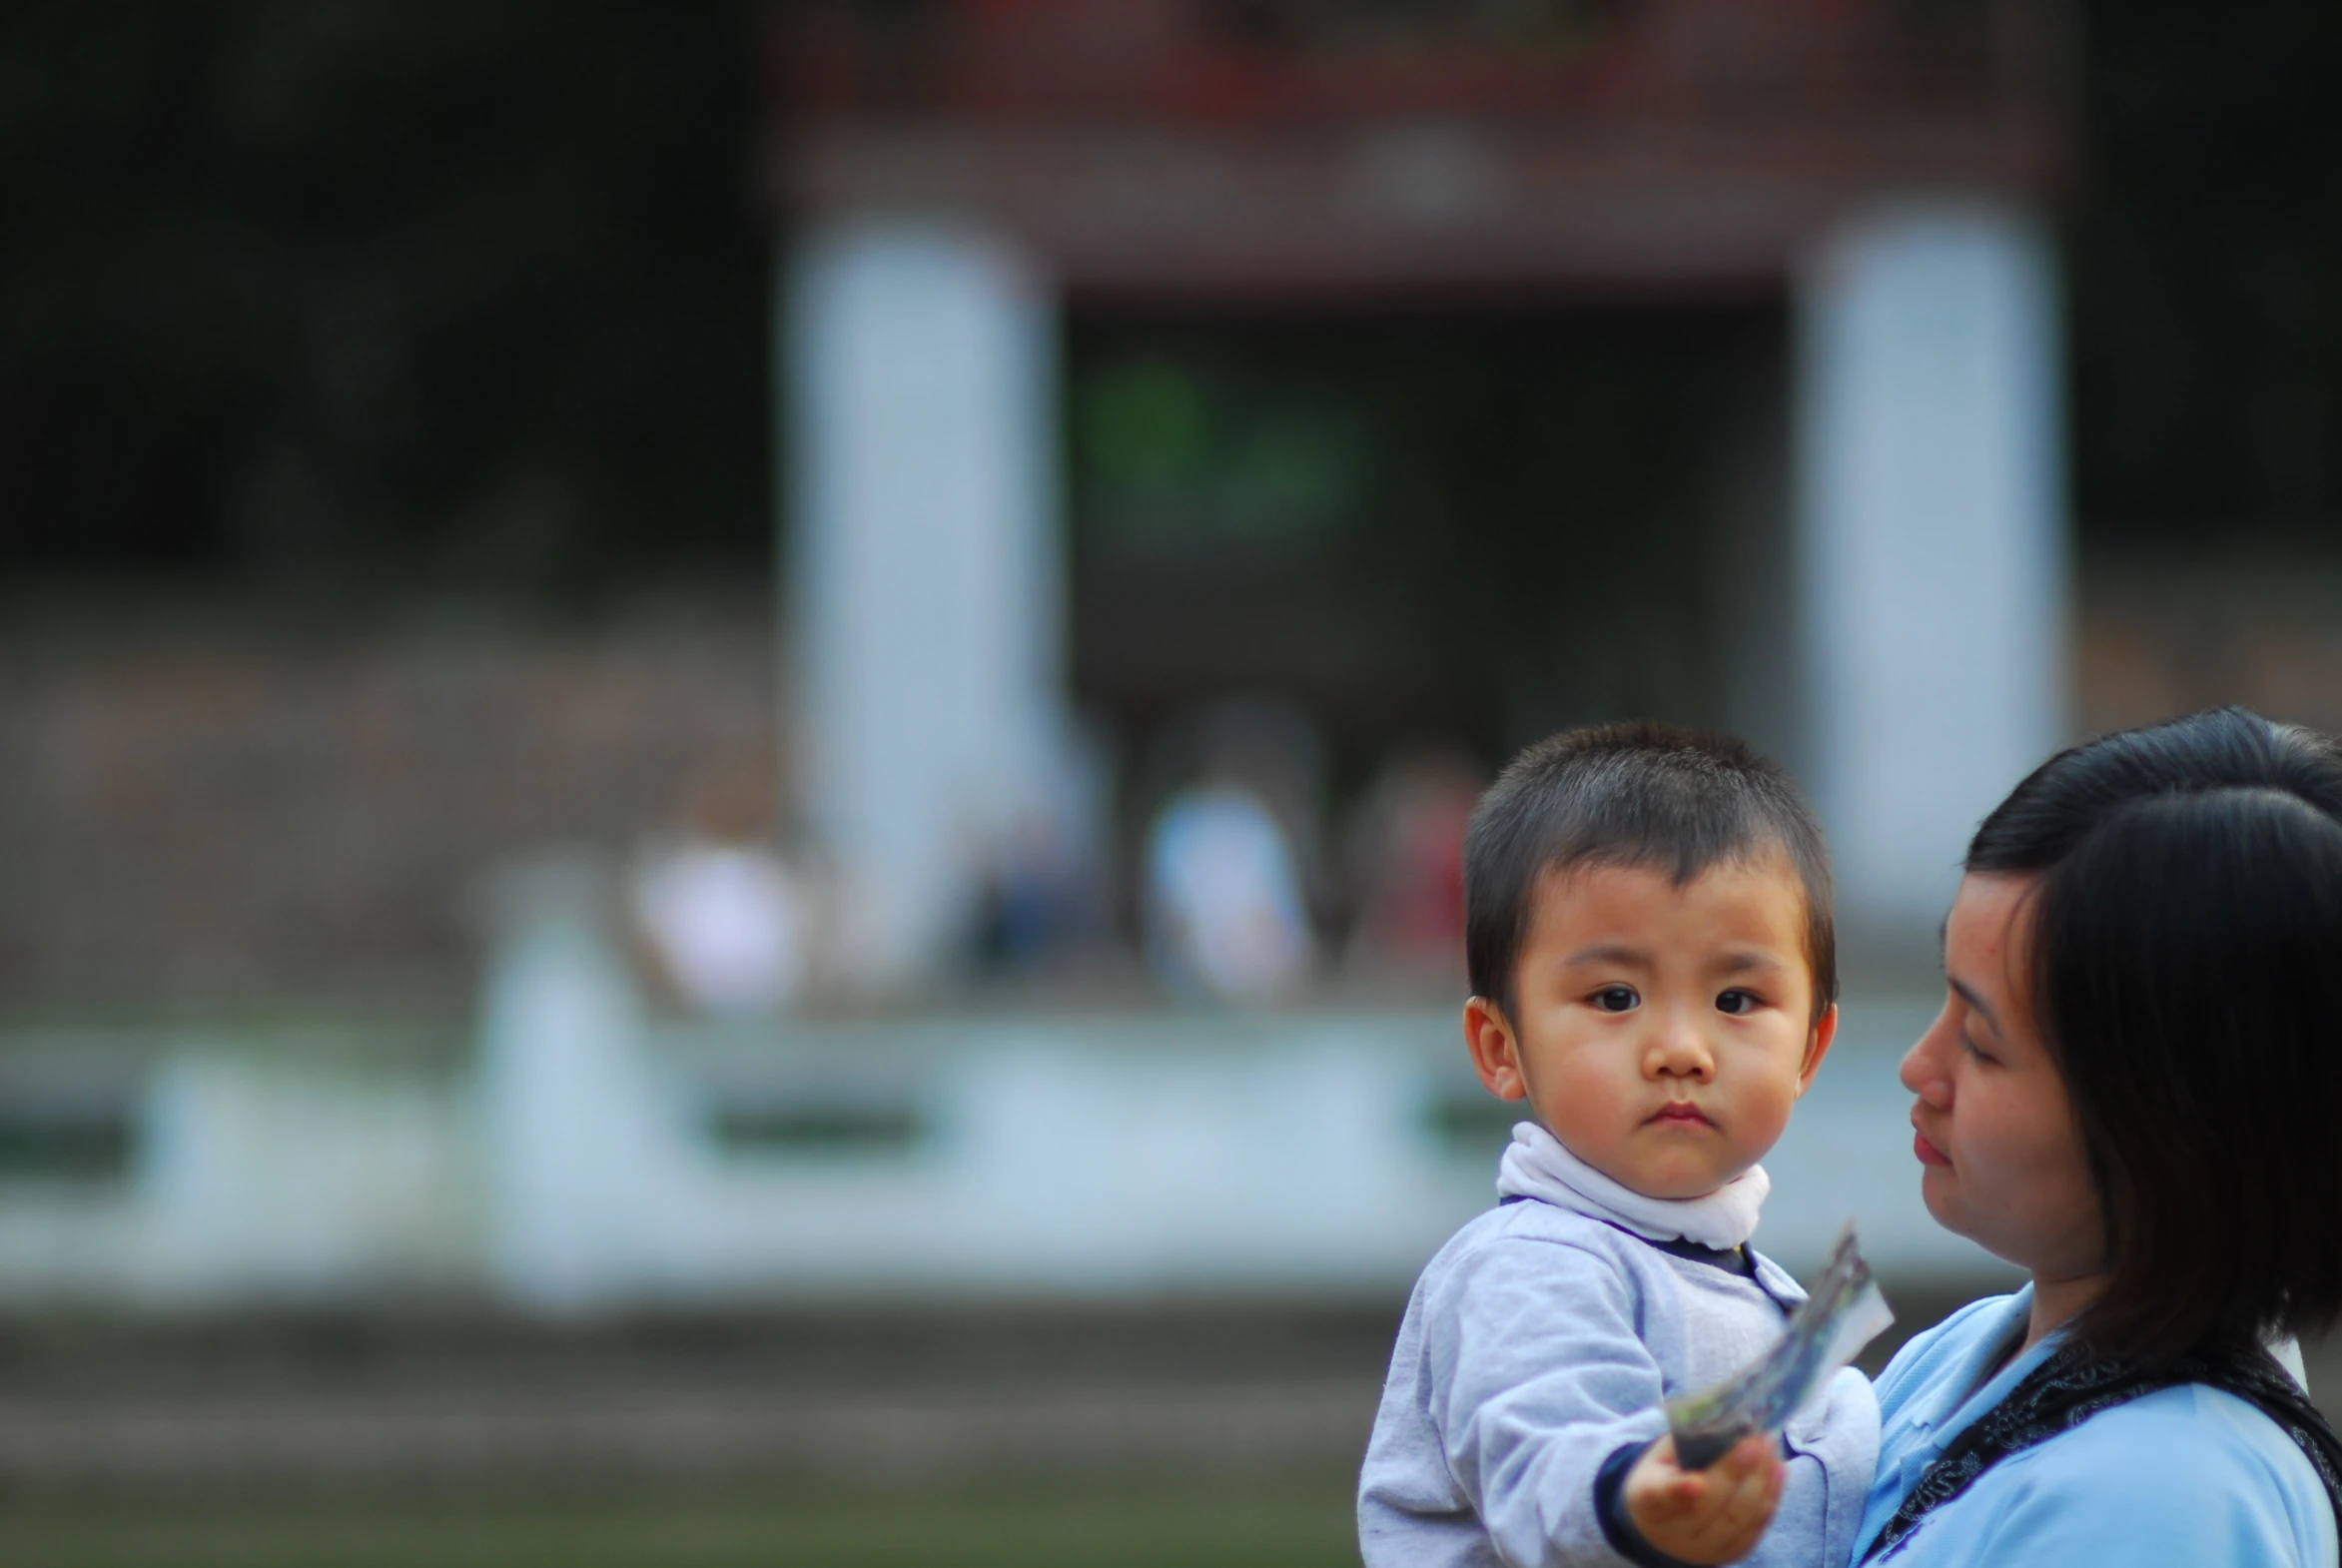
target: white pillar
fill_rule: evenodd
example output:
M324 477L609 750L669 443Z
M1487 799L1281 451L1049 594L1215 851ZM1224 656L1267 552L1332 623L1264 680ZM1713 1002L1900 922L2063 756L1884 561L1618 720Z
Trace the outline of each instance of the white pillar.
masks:
M1838 861L1843 916L1897 935L1933 930L1948 904L1964 844L1980 817L2062 738L2068 689L2059 315L2052 241L2036 218L1981 203L1942 200L1883 208L1842 229L1807 260L1797 292L1796 547L1808 764Z
M479 1040L477 1107L484 1168L487 1264L493 1288L513 1303L550 1313L604 1307L639 1289L655 1258L662 1220L677 1184L668 1112L642 1053L643 1017L622 953L601 925L604 895L594 871L576 863L550 862L508 873L497 899L498 926L489 962Z
M947 225L849 225L814 235L783 267L790 517L789 565L799 790L811 827L835 866L844 903L833 938L848 978L873 986L914 980L966 921L983 866L1020 815L1047 799L1062 743L1064 578L1060 532L1056 316L1052 298L1016 255L983 235Z

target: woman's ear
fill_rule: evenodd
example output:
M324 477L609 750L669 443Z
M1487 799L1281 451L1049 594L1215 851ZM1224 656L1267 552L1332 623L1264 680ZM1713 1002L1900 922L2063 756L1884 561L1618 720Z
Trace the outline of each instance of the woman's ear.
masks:
M1526 1097L1525 1079L1522 1073L1517 1040L1501 1009L1489 999L1474 996L1466 1002L1462 1019L1465 1042L1477 1074L1484 1087L1500 1100L1519 1100Z
M1818 1072L1834 1041L1839 1019L1839 1007L1834 1003L1827 1007L1811 1029L1797 1085L1797 1095L1802 1097Z

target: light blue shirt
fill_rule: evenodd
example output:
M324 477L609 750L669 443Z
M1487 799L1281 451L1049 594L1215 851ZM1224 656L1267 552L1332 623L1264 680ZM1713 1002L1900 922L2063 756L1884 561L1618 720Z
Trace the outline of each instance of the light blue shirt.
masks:
M1936 1507L1889 1561L1897 1568L2013 1568L2100 1564L2125 1568L2314 1568L2337 1563L2337 1532L2331 1506L2308 1456L2272 1420L2242 1399L2198 1384L2160 1390L2095 1414L2070 1430L1997 1461L1961 1494ZM1883 1433L1876 1477L1854 1551L1857 1563L1937 1454L2055 1350L2054 1334L1981 1382L1977 1380L2025 1329L2031 1304L2030 1285L2014 1294L1976 1301L1906 1345L1877 1382Z

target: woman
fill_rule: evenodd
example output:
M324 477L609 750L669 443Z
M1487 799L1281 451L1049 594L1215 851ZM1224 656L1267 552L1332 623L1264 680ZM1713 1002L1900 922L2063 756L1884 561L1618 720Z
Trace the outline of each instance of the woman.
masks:
M2342 755L2325 739L2232 708L2099 739L2053 757L2020 785L1976 832L1945 931L1946 1009L1903 1063L1930 1213L2032 1275L2017 1294L1974 1302L1905 1347L1880 1380L1883 1449L1855 1560L1917 1568L1954 1564L2330 1564L2336 1561L2342 1446L2264 1345L2327 1326L2342 1304Z

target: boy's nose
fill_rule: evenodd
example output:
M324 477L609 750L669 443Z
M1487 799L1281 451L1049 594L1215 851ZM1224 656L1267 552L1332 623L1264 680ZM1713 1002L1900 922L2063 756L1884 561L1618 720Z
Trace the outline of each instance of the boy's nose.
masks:
M1686 1078L1705 1083L1713 1078L1714 1058L1700 1032L1686 1020L1670 1020L1657 1032L1648 1060L1655 1076Z

